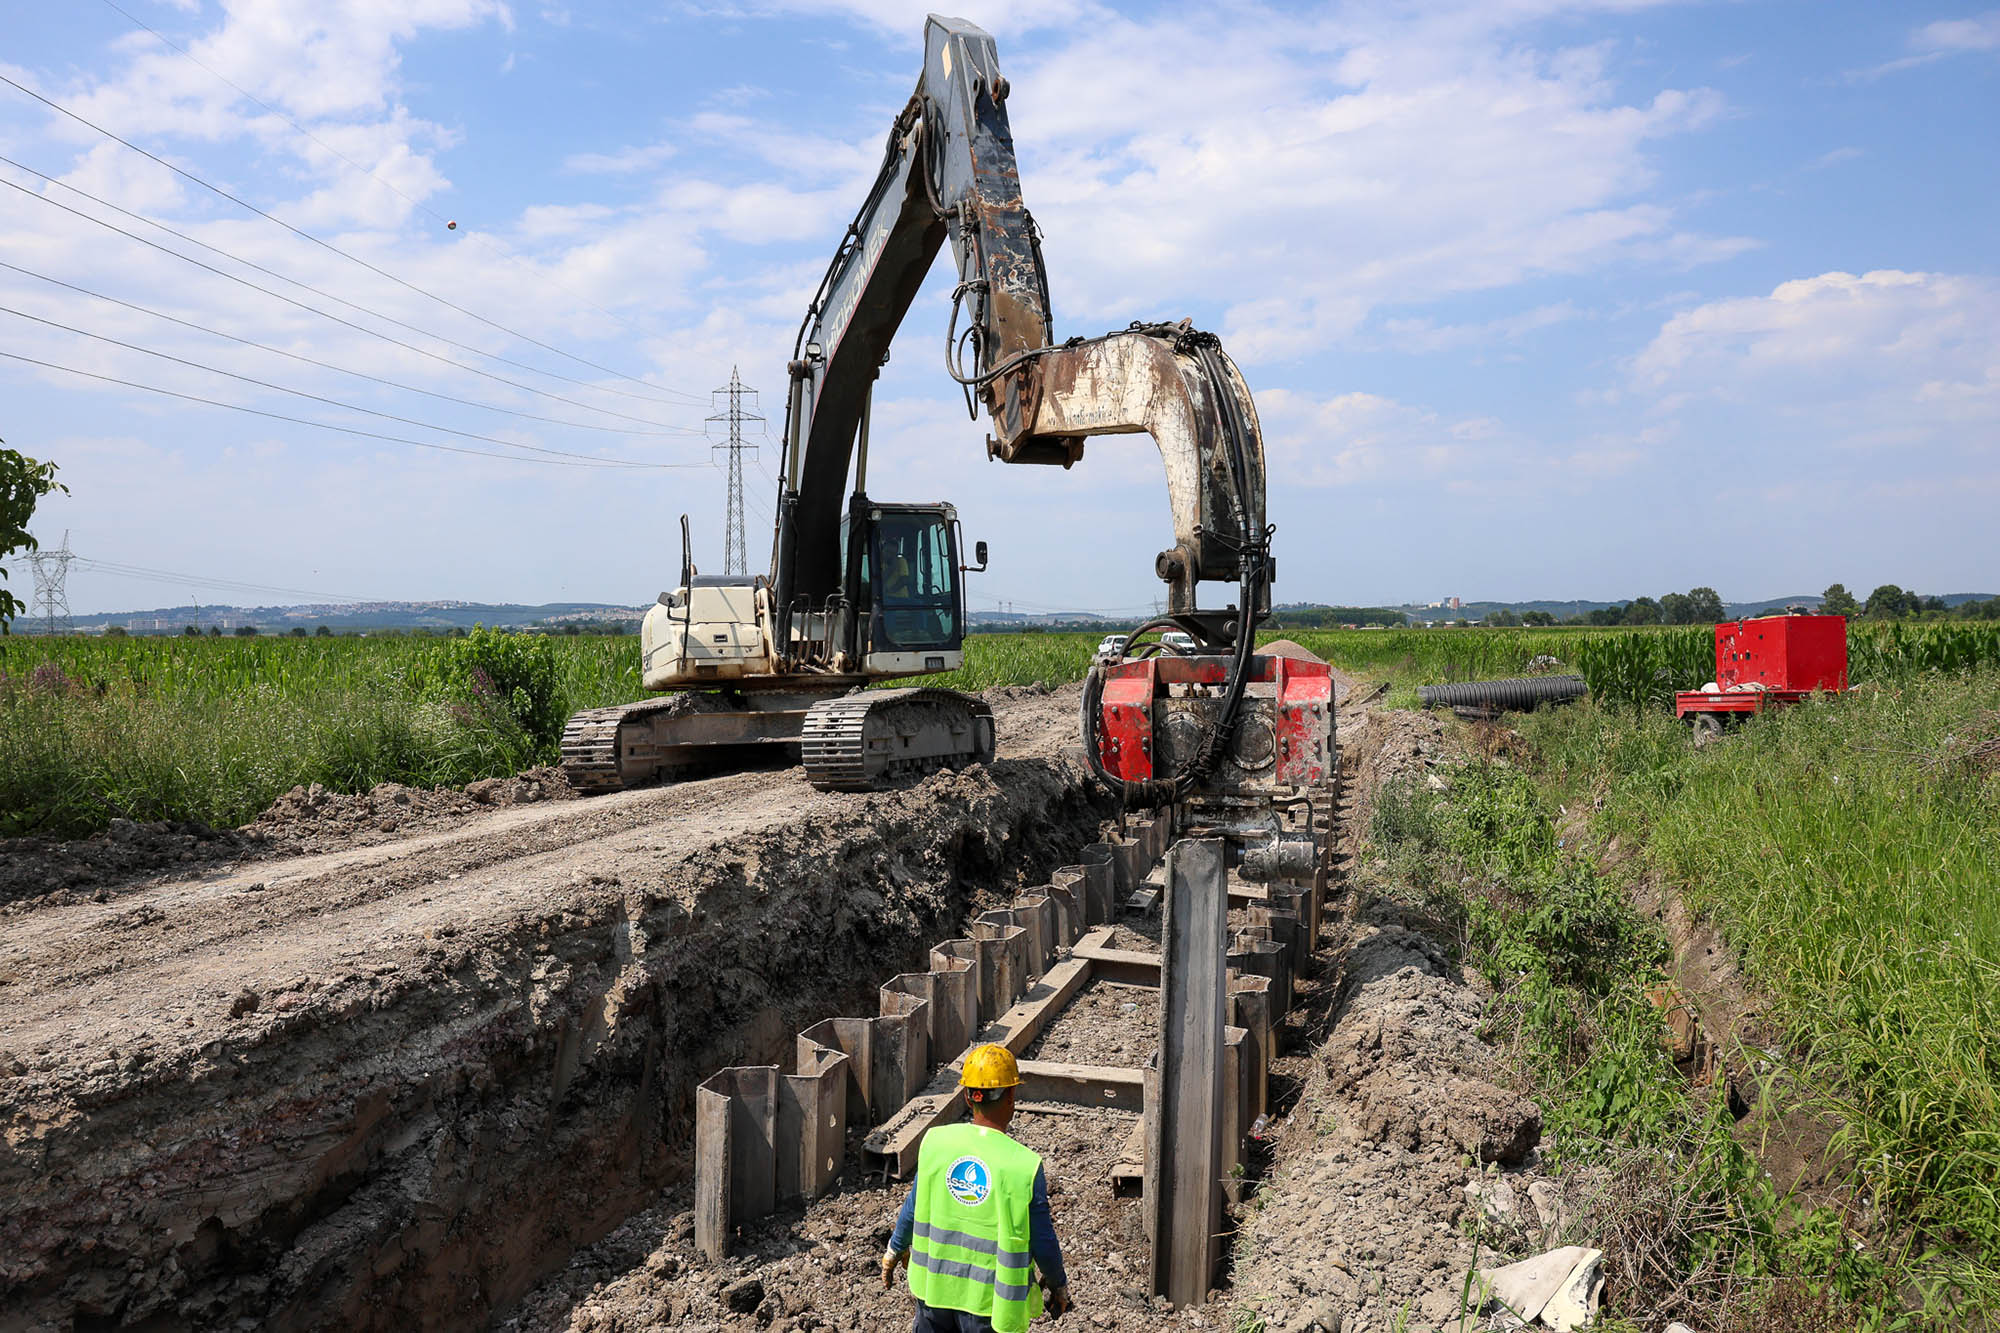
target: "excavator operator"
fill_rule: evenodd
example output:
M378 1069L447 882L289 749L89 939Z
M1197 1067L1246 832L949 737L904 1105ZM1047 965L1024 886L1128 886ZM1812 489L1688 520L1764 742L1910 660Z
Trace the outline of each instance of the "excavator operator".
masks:
M886 530L881 589L885 628L890 640L901 647L942 643L953 633L952 616L937 605L946 589L940 587L936 553L926 548L923 532L914 526Z
M1006 1048L988 1043L967 1055L960 1081L971 1109L970 1122L931 1129L921 1143L917 1179L902 1207L880 1267L885 1291L892 1286L897 1265L907 1265L909 1286L918 1304L912 1333L1020 1333L1045 1309L1054 1318L1072 1308L1060 1248L1050 1214L1046 1181L1039 1156L1006 1135L1020 1081L1016 1059Z

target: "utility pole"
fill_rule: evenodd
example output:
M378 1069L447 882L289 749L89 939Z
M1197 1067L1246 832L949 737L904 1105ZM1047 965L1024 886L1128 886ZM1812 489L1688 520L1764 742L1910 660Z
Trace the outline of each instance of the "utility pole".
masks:
M33 614L42 618L44 634L50 635L74 633L74 628L66 598L65 584L68 565L75 558L69 547L69 534L66 529L61 547L56 550L36 550L29 555L34 574L35 586Z
M746 396L752 409L756 406L756 391L741 384L737 368L733 367L729 385L713 391L714 406L722 407L722 399L726 397L726 408L707 418L711 425L727 424L727 443L712 445L712 450L727 450L727 495L724 574L739 575L748 573L744 529L743 480L743 456L746 449L755 454L756 445L746 445L743 439L743 426L746 421L762 423L766 418L745 407Z

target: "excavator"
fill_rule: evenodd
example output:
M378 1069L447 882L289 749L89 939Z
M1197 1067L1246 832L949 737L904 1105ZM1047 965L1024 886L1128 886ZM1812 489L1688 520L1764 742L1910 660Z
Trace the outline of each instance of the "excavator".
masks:
M1136 660L1093 674L1082 723L1091 766L1133 805L1160 805L1222 776L1295 778L1314 764L1310 734L1286 750L1284 726L1240 728L1246 693L1272 694L1283 713L1282 668L1256 667L1252 630L1268 612L1272 577L1262 441L1249 389L1215 337L1184 322L1134 325L1099 337L1056 341L1039 230L1023 200L1006 108L1009 91L991 36L963 19L928 17L923 76L891 128L880 172L821 280L793 345L770 574L732 577L698 574L689 557L684 517L680 582L649 608L642 625L642 683L656 698L575 714L562 737L563 771L581 791L612 790L737 757L746 746L797 745L810 781L823 790L874 790L995 756L994 716L983 700L942 688L867 689L876 682L948 672L964 663L965 576L988 566L983 540L969 562L953 505L878 501L868 493L871 394L895 333L940 249L949 243L958 273L943 359L976 421L982 406L991 424L986 454L1000 463L1075 466L1090 436L1146 432L1163 456L1175 541L1154 564L1167 589L1165 615L1132 635L1178 629L1194 639L1203 668L1145 661L1179 652L1155 643L1127 650ZM1120 714L1119 671L1126 691L1206 700L1154 739L1150 715ZM1195 593L1202 582L1234 582L1238 599L1225 609L1201 609Z

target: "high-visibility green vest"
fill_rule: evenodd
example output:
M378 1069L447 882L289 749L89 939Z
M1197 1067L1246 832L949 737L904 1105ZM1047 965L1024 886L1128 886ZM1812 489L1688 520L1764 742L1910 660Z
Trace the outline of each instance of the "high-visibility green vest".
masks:
M920 1146L913 1245L907 1274L913 1295L928 1306L971 1312L988 1318L997 1333L1021 1333L1044 1306L1031 1266L1029 1214L1040 1158L999 1131L964 1122L930 1129Z

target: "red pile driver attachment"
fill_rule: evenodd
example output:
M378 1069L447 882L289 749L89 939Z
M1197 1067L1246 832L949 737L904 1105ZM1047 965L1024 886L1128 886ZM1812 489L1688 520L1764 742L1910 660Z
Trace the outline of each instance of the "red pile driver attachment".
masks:
M1226 692L1230 657L1162 655L1113 665L1105 670L1098 737L1100 759L1108 775L1134 783L1171 779L1189 768L1212 731ZM1205 787L1215 795L1287 794L1332 780L1337 759L1333 738L1335 704L1331 668L1323 662L1261 654L1251 658L1245 696L1234 739Z

